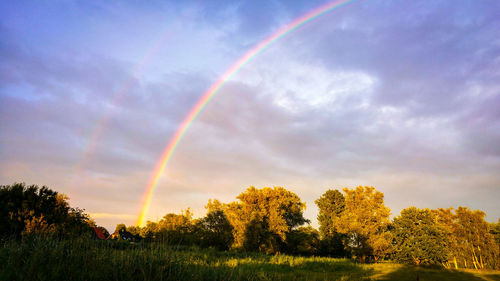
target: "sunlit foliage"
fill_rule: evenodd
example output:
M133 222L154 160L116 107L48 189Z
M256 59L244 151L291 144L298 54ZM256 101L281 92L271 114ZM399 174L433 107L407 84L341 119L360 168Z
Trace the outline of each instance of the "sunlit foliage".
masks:
M393 256L396 261L403 263L408 263L418 265L440 265L447 260L446 245L446 233L445 229L436 223L435 218L429 209L419 209L414 207L410 207L401 211L400 216L394 218L392 231L395 243Z
M389 216L391 211L384 204L384 195L373 187L365 187L359 186L354 189L344 188L345 207L338 219L334 220L333 226L337 232L347 235L344 245L350 252L353 256L357 257L360 261L365 262L367 257L372 257L376 261L386 255L390 252L392 238L388 228L390 224Z
M489 269L500 269L498 236L500 223L486 223L484 212L477 210L473 211L465 207L431 210L413 207L405 209L391 223L389 219L390 211L384 204L384 194L371 187L344 188L343 193L337 190L328 190L315 202L319 209L318 220L320 226L319 231L310 226L302 226L310 222L302 216L306 206L296 194L282 187L249 188L237 196L234 202L222 203L216 199L209 200L206 206L207 213L204 217L194 218L190 209L177 213L167 213L160 221L149 222L143 227L118 224L113 234L109 235L106 229L100 227L80 209L69 207L68 198L46 187L28 186L21 184L0 187L0 198L4 204L0 205L0 237L3 241L42 237L61 242L60 238L97 239L95 235L83 235L100 228L103 236L117 241L103 241L114 247L128 247L126 243L136 243L146 248L148 244L175 247L190 247L239 252L259 252L267 254L288 254L306 256L322 256L353 257L364 263L390 259L402 263L418 265L441 265L448 268ZM238 265L242 261L230 261L230 267Z
M500 218L499 218L497 223L491 223L490 226L490 232L493 236L498 246L500 246Z
M286 240L286 235L293 229L309 221L302 216L306 206L295 193L280 187L271 188L267 187L260 189L254 187L250 187L244 192L237 196L238 201L230 203L225 206L225 211L227 216L233 227L234 239L234 243L233 247L254 251L259 251L269 253L274 253L279 252Z
M489 268L500 268L498 244L495 243L494 237L490 232L490 226L484 219L485 213L479 210L471 210L465 207L458 207L455 211L453 208L433 210L437 217L437 221L447 232L448 253L450 257L449 267L456 267L480 269Z

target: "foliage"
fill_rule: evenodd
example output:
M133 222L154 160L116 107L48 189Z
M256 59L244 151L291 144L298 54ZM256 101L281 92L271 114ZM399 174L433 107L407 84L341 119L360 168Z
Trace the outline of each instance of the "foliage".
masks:
M186 209L188 210L181 212L181 214L168 213L160 220L156 226L155 237L158 240L166 243L172 245L193 245L196 239L195 236L195 231L194 229L195 225L192 218L192 213L190 209Z
M493 235L494 239L498 246L500 246L500 218L499 218L497 223L491 223L490 226L490 233Z
M0 186L0 220L0 236L16 236L37 234L54 235L59 236L78 235L91 232L90 227L92 223L82 209L70 208L67 197L52 190L45 186L40 188L36 185L27 186L23 183L15 183L11 185L4 185Z
M441 226L436 223L433 215L429 209L420 209L413 207L402 210L399 217L394 218L393 223L394 250L393 257L397 262L419 265L439 265L447 261L446 248L446 232Z
M315 202L319 209L318 217L317 217L319 225L319 232L322 238L319 252L323 255L341 257L347 254L342 243L345 238L345 236L337 232L334 225L336 224L345 208L345 199L342 193L337 190L328 190L319 198Z
M126 231L130 232L133 235L139 235L140 237L141 228L138 226L128 226L127 228L126 226Z
M126 225L122 223L123 224L117 224L117 227L116 225L114 233L118 233L123 231L126 230L127 230L127 229Z
M192 213L189 208L180 214L170 213L166 214L160 221L155 222L148 221L145 227L131 226L126 228L132 235L139 236L149 242L153 241L171 245L183 245L190 246L194 245L202 247L212 247L221 250L227 250L232 244L233 239L232 232L232 227L222 209L220 202L214 200L218 207L213 206L211 200L207 206L208 212L205 217L198 219L192 219Z
M479 210L471 210L465 207L458 207L455 211L451 208L434 210L438 222L447 232L448 253L452 260L448 266L479 269L490 268L500 268L499 248L495 242L494 237L490 232L490 226L484 219L485 213Z
M388 229L390 223L389 219L390 211L384 204L384 194L371 187L365 187L359 186L354 189L350 189L346 188L343 190L345 194L345 207L339 218L335 220L333 225L338 232L345 235L346 239L343 244L350 252L354 256L358 258L361 262L365 262L367 257L371 256L376 261L389 253L391 245L391 235Z
M338 190L328 190L319 198L315 202L319 209L319 211L317 219L320 226L319 231L322 237L330 237L336 235L334 224L339 218L344 210L345 206L345 199L342 193Z
M228 250L231 246L234 240L233 233L232 235L233 228L221 207L217 208L212 206L210 201L206 208L208 211L206 216L199 220L199 228L201 232L200 238L202 247L213 247L219 250Z
M217 250L244 250L243 255L253 252L271 253L282 259L281 253L306 256L320 255L325 256L354 257L363 262L369 260L378 261L393 251L392 257L399 262L426 265L442 264L449 268L493 269L500 267L498 236L500 224L487 224L484 212L463 207L456 209L421 210L414 207L406 209L390 224L389 217L390 211L384 204L384 195L373 187L358 187L354 189L343 189L344 194L336 190L328 190L315 201L319 208L320 232L310 226L300 227L308 221L303 216L305 205L295 193L280 187L258 189L251 187L237 197L237 201L224 204L215 199L208 202L206 216L195 220L189 208L179 214L167 213L159 222L148 221L145 227L118 224L112 237L120 241L100 241L107 244L83 244L84 252L90 247L93 254L106 256L109 249L113 251L139 247L142 255L151 255L150 249L164 250L168 247L187 247L210 248ZM0 241L7 241L1 257L12 265L24 266L18 262L29 262L33 256L41 255L31 242L43 237L58 247L57 240L63 245L84 239L67 239L91 232L95 226L108 236L107 230L98 226L81 209L69 207L67 197L45 187L32 186L26 187L23 183L0 187L0 198L4 204L0 205ZM240 267L242 262L233 259L227 269L218 259L215 266L224 269L203 268L203 272L234 279L233 262ZM183 274L195 268L182 260L168 265L180 267ZM21 261L4 257L20 254L12 245L18 242L24 257ZM99 279L122 279L123 275L110 271L114 276ZM83 258L68 256L66 249L59 253L67 258ZM164 277L162 270L149 272ZM195 260L196 268L202 264L203 260ZM265 279L283 275L266 275ZM227 252L223 255L232 255L236 253ZM158 265L164 264L167 260L162 260ZM177 258L168 255L168 260ZM126 244L132 240L137 244ZM287 275L288 279L298 275ZM100 252L102 245L107 249ZM135 271L130 275L137 276Z
M294 228L308 222L303 216L305 205L296 194L284 188L280 187L256 189L255 187L251 187L236 197L240 202L234 202L224 205L224 211L233 227L234 241L233 247L237 248L241 248L252 251L259 251L269 253L274 253L279 252L286 240L286 235Z
M350 257L350 253L346 249L344 246L344 241L347 241L347 235L340 233L336 232L334 235L322 238L320 241L320 245L317 253L321 256L340 257Z
M286 242L286 246L284 252L288 254L295 255L310 256L319 254L320 242L320 236L318 231L310 226L305 227L300 227L297 229L291 230L287 235Z

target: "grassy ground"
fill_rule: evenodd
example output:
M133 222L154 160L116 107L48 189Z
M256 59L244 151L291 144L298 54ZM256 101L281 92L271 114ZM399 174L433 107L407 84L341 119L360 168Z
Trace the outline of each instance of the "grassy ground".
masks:
M341 259L310 257L295 257L283 255L271 256L266 255L193 249L145 243L134 244L106 241L79 240L67 241L36 239L26 239L21 242L9 241L0 244L0 280L171 280L288 280L396 280L400 281L411 280L429 281L434 280L481 280L500 281L500 271L477 272L473 271L456 271L420 268L389 263L371 264L358 264L346 259Z

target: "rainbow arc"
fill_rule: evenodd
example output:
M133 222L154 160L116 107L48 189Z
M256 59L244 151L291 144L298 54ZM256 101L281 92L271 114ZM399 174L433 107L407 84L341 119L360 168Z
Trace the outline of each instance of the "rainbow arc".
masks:
M236 74L239 70L260 53L271 46L271 45L284 37L305 24L325 14L357 0L336 0L321 6L301 16L277 31L260 42L241 57L228 68L217 81L208 88L181 123L165 148L153 171L142 200L142 207L136 224L142 227L145 223L147 213L149 209L152 197L165 168L180 142L192 123L199 115L210 101L231 77Z

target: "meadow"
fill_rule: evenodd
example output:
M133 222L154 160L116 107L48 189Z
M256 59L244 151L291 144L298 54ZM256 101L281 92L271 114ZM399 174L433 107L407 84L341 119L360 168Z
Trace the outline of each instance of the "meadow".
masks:
M3 240L0 246L0 280L178 280L344 280L396 280L400 281L411 280L429 281L434 280L492 280L500 280L500 271L446 270L402 265L386 262L374 264L358 264L354 260L322 257L303 257L283 255L268 255L256 253L225 251L178 246L170 246L159 243L137 243L110 241L99 241L86 238L79 238L68 240L59 240L33 236L15 240Z

